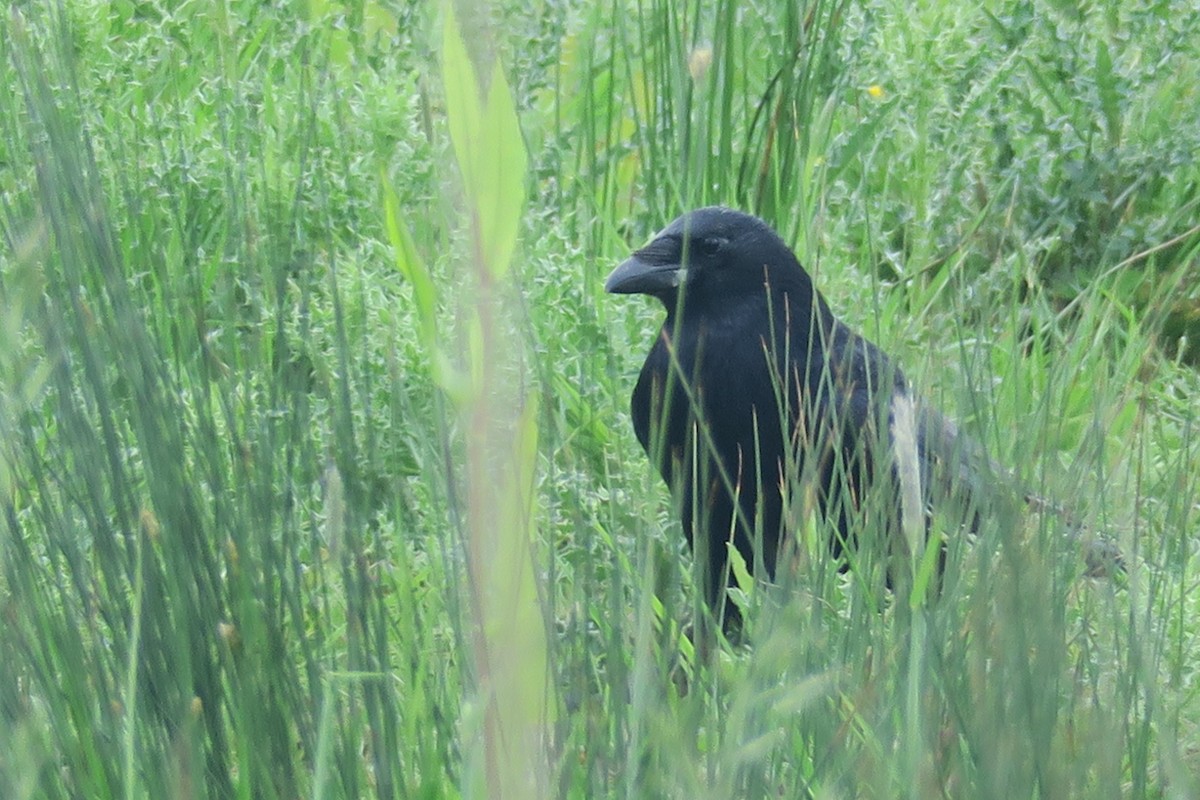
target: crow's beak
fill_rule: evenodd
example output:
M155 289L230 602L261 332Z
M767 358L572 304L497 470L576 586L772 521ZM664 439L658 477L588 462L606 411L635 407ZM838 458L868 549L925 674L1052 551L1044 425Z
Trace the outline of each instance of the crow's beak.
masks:
M605 284L605 291L609 293L659 295L677 288L686 280L687 270L682 266L677 244L658 238L634 253L611 273Z
M677 288L682 281L685 271L678 264L662 265L648 263L635 256L623 262L611 273L605 284L605 291L609 293L626 294L642 294L655 295Z

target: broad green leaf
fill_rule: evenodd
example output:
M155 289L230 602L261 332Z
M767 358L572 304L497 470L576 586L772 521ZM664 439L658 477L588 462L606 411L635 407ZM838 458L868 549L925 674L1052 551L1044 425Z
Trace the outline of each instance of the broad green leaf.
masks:
M508 271L516 244L525 196L526 154L510 90L498 60L493 63L485 98L454 13L452 3L447 3L442 52L442 75L451 140L469 204L473 209L478 252L484 268L494 280L503 277Z

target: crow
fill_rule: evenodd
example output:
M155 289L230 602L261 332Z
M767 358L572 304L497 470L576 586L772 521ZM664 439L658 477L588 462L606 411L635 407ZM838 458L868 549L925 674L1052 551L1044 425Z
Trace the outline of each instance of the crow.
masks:
M810 501L831 527L830 550L839 560L856 542L856 532L872 529L880 542L897 541L904 515L903 491L915 485L921 494L911 494L921 521L933 506L950 509L962 526L973 530L998 501L1019 505L1021 493L994 491L1003 470L948 419L913 395L902 371L881 349L840 322L787 245L762 219L727 208L710 206L680 216L611 273L604 286L608 293L650 295L663 303L667 315L633 389L631 411L637 439L676 496L685 535L696 554L706 601L728 629L741 627L736 607L724 608L729 542L738 550L750 571L774 579L781 548ZM895 452L906 430L916 452L906 482Z

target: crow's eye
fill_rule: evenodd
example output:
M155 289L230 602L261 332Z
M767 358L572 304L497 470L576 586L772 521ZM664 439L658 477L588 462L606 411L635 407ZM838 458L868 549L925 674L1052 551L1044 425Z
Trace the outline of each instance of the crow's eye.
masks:
M714 256L718 254L726 240L719 237L706 237L699 239L696 243L697 252L705 256Z

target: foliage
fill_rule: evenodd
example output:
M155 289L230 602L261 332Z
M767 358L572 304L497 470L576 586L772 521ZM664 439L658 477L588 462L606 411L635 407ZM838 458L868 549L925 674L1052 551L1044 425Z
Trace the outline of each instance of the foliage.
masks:
M455 39L443 4L341 0L296 4L67 1L17 4L0 19L0 780L2 797L234 796L434 797L489 793L476 734L488 730L487 653L517 676L506 713L539 724L536 789L565 796L1188 797L1200 794L1197 375L1200 23L1186 2L925 4L716 2L456 6L466 34ZM895 354L925 393L1041 493L1064 499L1088 528L1116 532L1131 568L1123 580L1082 580L1079 554L1054 514L990 527L974 542L953 537L940 598L910 606L828 563L819 519L801 525L794 568L771 587L744 581L733 599L749 607L751 647L695 646L686 634L699 606L678 524L628 425L627 397L660 312L604 297L600 283L616 260L682 209L718 201L762 214L785 235L842 317ZM512 536L489 564L522 613L489 609L510 650L478 637L481 548L490 522ZM510 442L508 473L483 495L473 401L501 410L492 443Z

